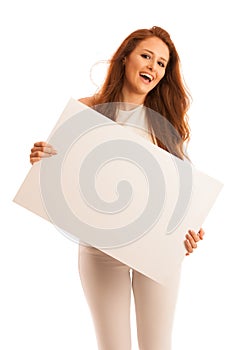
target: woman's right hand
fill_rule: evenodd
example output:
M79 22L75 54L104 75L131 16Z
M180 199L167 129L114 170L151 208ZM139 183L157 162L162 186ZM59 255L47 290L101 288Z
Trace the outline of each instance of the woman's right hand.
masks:
M42 142L36 142L31 150L30 157L30 162L32 165L36 162L40 161L42 159L40 158L45 158L50 157L56 154L57 154L57 152L53 147L53 146L45 142L41 141Z

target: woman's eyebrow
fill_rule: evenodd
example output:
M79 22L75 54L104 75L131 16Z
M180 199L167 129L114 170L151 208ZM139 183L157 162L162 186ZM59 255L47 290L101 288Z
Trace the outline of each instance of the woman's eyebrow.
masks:
M156 54L152 51L148 49L143 49L153 55L154 55ZM160 58L160 59L166 62L168 61L164 58L162 57L161 57Z

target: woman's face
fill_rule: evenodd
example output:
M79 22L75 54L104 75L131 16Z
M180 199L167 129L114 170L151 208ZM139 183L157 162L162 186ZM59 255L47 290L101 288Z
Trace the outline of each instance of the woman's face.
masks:
M122 91L123 99L126 102L141 104L143 103L146 96L159 82L165 74L166 67L169 59L169 50L167 45L160 39L156 37L151 37L140 42L132 52L124 59L125 69L125 74L123 87Z

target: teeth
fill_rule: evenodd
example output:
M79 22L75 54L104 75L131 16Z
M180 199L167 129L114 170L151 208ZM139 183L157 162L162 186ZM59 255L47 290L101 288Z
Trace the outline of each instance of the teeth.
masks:
M151 74L145 73L140 73L140 75L148 78L150 82L153 80L153 76L149 75Z

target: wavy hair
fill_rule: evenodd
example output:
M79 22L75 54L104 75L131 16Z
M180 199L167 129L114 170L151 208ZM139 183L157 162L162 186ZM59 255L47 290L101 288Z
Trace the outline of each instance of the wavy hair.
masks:
M116 120L116 114L109 110L108 102L122 102L122 90L124 82L124 64L123 59L129 55L137 47L138 43L148 38L156 37L162 40L167 46L169 50L169 58L164 77L160 81L147 95L143 103L147 108L146 118L155 143L160 147L182 159L187 156L184 151L184 142L189 140L190 136L190 131L187 114L190 104L191 97L184 83L181 73L179 56L172 40L171 39L169 33L160 27L154 26L149 29L139 29L130 34L121 44L110 60L106 77L102 86L95 96L95 108L105 115L113 120Z

